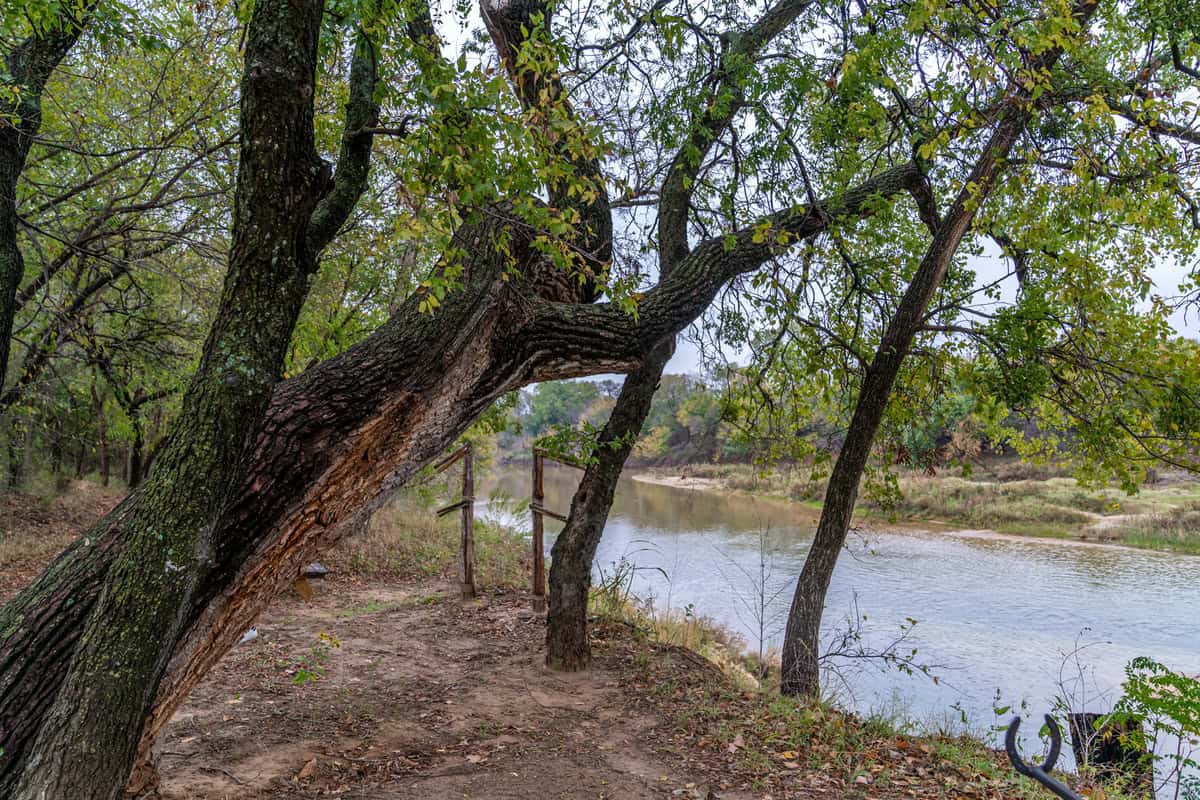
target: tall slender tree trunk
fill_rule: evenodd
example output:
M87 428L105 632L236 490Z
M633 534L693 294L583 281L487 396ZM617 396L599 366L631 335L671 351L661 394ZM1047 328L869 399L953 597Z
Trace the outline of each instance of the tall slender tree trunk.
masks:
M8 491L19 491L24 482L26 460L25 455L25 425L23 421L14 420L9 426L9 432L7 444L7 455L8 471L6 483Z
M927 310L979 208L994 187L1009 154L1034 114L1028 92L1013 86L1009 102L966 182L943 220L938 220L935 212L924 212L934 236L881 340L864 377L847 435L830 476L817 530L797 584L789 612L782 655L781 691L786 694L818 697L820 690L819 643L824 603L841 548L845 542L862 477L900 369L914 340L924 327ZM1063 52L1057 47L1042 54L1031 73L1046 75ZM1085 0L1076 7L1075 15L1084 29L1097 6L1096 0Z
M100 480L102 486L107 488L110 484L111 476L110 445L108 437L108 422L104 410L103 396L93 388L93 406L96 422L96 442Z
M568 671L583 670L591 660L586 618L592 563L603 532L623 467L643 426L664 369L674 350L674 336L650 353L638 370L628 375L607 422L598 439L595 453L573 498L568 518L552 549L545 662L553 668ZM706 111L691 120L686 145L677 152L662 183L658 223L658 260L661 277L671 276L692 253L688 240L691 188L709 150L733 121L743 89L723 63L712 91L714 100ZM728 54L730 64L752 57L810 6L809 0L779 0L768 6L755 23L732 39L734 46ZM824 218L814 213L813 220L820 230ZM549 11L537 8L548 18Z
M75 453L74 468L74 477L78 480L83 478L86 461L87 451L87 447L85 443L81 438L77 445Z
M640 367L627 376L612 412L597 440L592 459L573 497L568 519L553 545L549 587L546 645L546 662L553 670L576 671L586 669L590 662L587 615L593 561L610 511L619 477L646 419L664 369L674 350L671 340L658 347Z
M49 452L49 469L52 477L57 480L63 471L64 447L63 424L61 418L56 417L52 423L48 432L49 436L48 448Z
M133 419L131 419L133 430L133 438L129 451L127 477L127 485L132 489L140 485L144 476L144 435L139 413L135 409Z
M74 4L64 4L59 19L41 21L41 30L18 43L3 54L5 71L11 77L13 92L0 91L0 140L0 386L4 383L7 373L16 303L16 294L24 273L24 264L17 238L18 222L17 189L33 140L40 128L42 116L41 101L45 86L51 75L77 40L94 5L94 0L88 0L78 7Z

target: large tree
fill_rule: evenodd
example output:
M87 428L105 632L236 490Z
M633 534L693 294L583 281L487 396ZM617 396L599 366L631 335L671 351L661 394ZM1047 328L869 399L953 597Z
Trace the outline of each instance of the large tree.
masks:
M994 8L912 3L876 14L869 7L780 0L758 12L736 2L697 9L660 0L643 8L545 5L534 0L488 1L481 10L511 96L487 66L444 57L428 7L416 1L378 6L356 18L337 168L332 177L315 150L314 111L324 9L319 1L258 0L249 23L240 98L239 165L225 287L177 423L143 484L0 612L0 793L13 796L116 797L136 753L145 751L190 689L308 560L338 540L347 526L443 451L500 396L528 383L608 372L632 372L574 503L552 609L550 652L569 668L586 662L585 609L588 570L616 476L645 415L674 338L732 283L754 275L738 292L803 271L822 235L829 237L828 277L929 289L950 266L977 204L969 180L994 181L1006 151L1042 110L1030 97L1060 86L1036 67L1062 50L1087 68L1072 76L1113 88L1093 61L1080 19L1064 6L1031 4L1013 24ZM438 250L421 254L427 275L377 330L344 352L279 381L318 256L345 223L367 185L373 135L403 134L396 160L413 164L397 193L438 198L445 240L412 238ZM379 87L379 41L402 33L404 92ZM898 259L869 276L838 247L858 234ZM917 62L933 86L923 93L910 61L931 41L937 53ZM380 93L404 125L380 123ZM1106 114L1149 127L1136 108L1124 114L1114 106ZM1145 41L1130 33L1121 53L1140 53ZM1120 9L1108 2L1097 13L1114 26ZM939 195L952 200L944 219L934 211ZM397 261L412 252L392 241ZM931 267L911 255L929 249ZM1071 115L1088 103L1066 99Z

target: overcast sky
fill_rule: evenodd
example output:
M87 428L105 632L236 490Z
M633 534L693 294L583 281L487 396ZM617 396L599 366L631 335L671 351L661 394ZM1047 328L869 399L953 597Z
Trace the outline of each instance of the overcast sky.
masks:
M1006 274L1010 268L998 249L991 245L988 255L970 258L971 267L976 271L978 286L997 280ZM1186 272L1177 266L1164 263L1151 272L1151 276L1156 288L1152 293L1168 298L1180 295L1180 286L1187 278ZM676 352L666 368L667 373L686 373L697 374L702 371L698 347L681 336L677 343ZM1173 327L1181 334L1193 339L1200 338L1200 308L1184 307L1175 312L1171 319ZM1016 278L1011 276L1002 282L1002 294L1001 303L1012 303L1016 298ZM746 359L746 354L727 353L726 357L743 364Z

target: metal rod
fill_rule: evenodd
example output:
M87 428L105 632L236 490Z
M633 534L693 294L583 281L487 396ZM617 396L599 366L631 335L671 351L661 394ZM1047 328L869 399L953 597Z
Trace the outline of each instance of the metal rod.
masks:
M1065 800L1084 800L1081 796L1050 775L1061 751L1062 737L1061 731L1057 723L1051 715L1047 714L1043 717L1050 732L1051 742L1050 750L1044 762L1040 765L1031 765L1024 761L1017 751L1017 732L1021 723L1021 716L1014 717L1007 730L1005 741L1006 752L1010 761L1017 772L1035 780Z

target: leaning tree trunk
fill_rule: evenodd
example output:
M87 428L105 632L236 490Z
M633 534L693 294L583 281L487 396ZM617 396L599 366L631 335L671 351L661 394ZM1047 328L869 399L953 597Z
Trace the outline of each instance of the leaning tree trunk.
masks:
M796 587L787 622L782 657L781 691L786 694L817 697L820 690L819 639L824 603L840 551L845 542L862 477L895 382L909 348L925 324L927 310L980 206L991 192L1011 150L1033 115L1027 91L1014 88L1006 112L1002 115L965 184L944 219L938 220L935 212L922 211L935 235L883 336L872 361L866 371L846 438L830 476L817 530ZM1062 53L1061 46L1043 53L1033 74L1047 74ZM1083 0L1075 14L1084 24L1096 10L1096 0Z
M249 28L241 96L241 153L235 201L232 247L222 296L197 369L184 397L181 415L153 478L123 506L119 528L123 544L83 625L67 671L26 753L12 797L23 800L51 797L115 798L123 791L140 737L141 729L197 591L210 570L213 532L247 465L242 452L264 415L317 260L307 241L308 222L330 182L328 168L316 154L313 130L313 96L322 4L279 1L256 3ZM110 529L102 522L97 534Z
M209 570L197 589L150 715L143 725L142 753L190 690L309 558L337 541L341 525L403 483L457 437L495 398L529 383L630 370L700 314L730 277L754 269L778 251L774 244L756 241L753 227L738 231L733 252L725 236L699 244L667 279L643 296L636 319L614 306L589 305L594 298L588 286L568 279L541 252L534 232L519 220L509 221L501 205L479 216L484 221L462 228L451 244L451 252L464 253L462 284L433 315L418 311L419 297L410 298L382 328L345 353L277 386L248 457L247 476L212 535ZM0 797L9 793L68 669L69 662L110 569L126 545L124 525L143 495L167 466L165 449L144 487L131 495L95 529L69 548L0 613ZM865 213L875 197L911 190L917 171L905 163L811 209L802 208L777 217L801 239L824 227L826 219Z
M647 417L663 371L673 352L673 343L669 342L656 349L639 368L627 376L612 412L596 442L592 459L573 497L567 521L554 543L550 570L545 661L550 668L565 671L579 671L587 668L590 662L587 617L592 565L611 508L618 479Z

